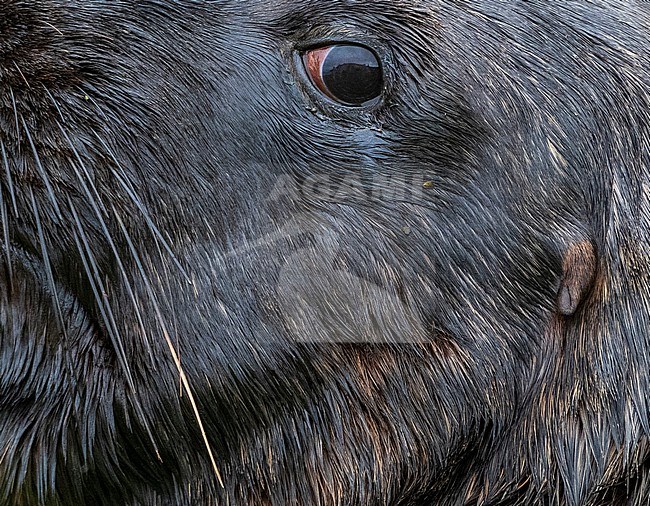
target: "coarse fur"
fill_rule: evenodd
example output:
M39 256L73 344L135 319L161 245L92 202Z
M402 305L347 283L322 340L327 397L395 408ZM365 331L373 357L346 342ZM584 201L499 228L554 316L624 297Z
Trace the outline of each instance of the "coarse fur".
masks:
M650 237L650 12L645 3L628 0L376 0L369 2L345 0L0 0L0 165L3 269L0 278L0 503L7 506L100 504L104 505L589 506L650 504ZM338 105L312 87L299 58L303 51L329 43L361 44L376 52L386 73L380 102L357 108Z

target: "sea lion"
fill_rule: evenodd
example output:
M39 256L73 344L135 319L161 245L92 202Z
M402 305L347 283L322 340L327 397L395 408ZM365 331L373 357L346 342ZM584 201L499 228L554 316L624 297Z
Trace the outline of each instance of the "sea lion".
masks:
M650 502L648 385L650 365L649 212L650 137L649 14L645 3L632 1L352 0L243 1L225 0L1 0L0 5L0 165L3 268L0 283L0 503L10 505L469 505L641 505Z

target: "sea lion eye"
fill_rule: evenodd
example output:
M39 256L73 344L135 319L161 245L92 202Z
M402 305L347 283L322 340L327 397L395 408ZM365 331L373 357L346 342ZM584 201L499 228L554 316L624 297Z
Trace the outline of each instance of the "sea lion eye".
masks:
M381 95L383 87L383 72L379 58L373 51L363 46L355 45L338 44L305 51L303 58L305 68L312 82L317 89L331 99L347 106L363 106L377 98Z

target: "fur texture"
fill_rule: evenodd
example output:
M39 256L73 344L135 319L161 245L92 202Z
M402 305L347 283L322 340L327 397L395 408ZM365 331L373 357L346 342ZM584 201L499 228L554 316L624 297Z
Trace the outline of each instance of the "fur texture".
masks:
M3 267L0 278L0 503L8 505L347 505L588 506L649 504L650 189L650 16L645 3L626 0L532 1L353 0L0 0L0 164ZM306 49L331 42L361 44L377 52L385 72L384 94L376 106L349 109L324 98L306 79L299 54Z

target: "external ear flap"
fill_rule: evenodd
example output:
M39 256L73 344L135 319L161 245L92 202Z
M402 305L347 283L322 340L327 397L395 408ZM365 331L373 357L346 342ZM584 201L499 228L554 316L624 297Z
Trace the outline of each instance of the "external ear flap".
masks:
M563 261L563 276L558 296L558 307L559 313L565 316L572 316L577 310L579 306L593 284L596 272L596 256L594 247L592 243L588 241L584 241L573 245L566 251Z

